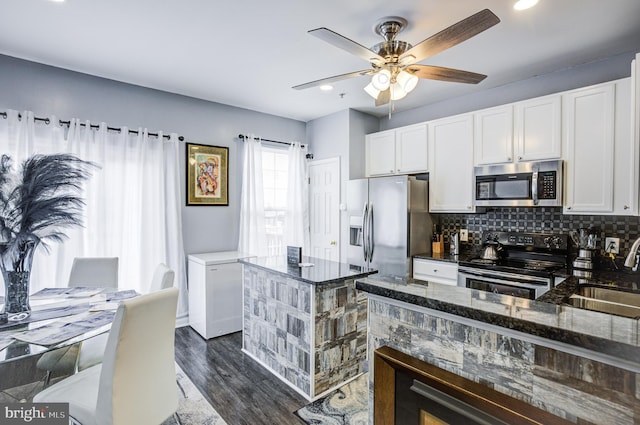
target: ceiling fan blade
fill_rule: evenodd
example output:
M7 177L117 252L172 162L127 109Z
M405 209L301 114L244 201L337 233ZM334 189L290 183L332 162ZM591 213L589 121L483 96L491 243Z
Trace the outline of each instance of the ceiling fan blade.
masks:
M382 64L386 61L384 58L366 47L327 28L323 27L308 31L308 33L350 53L366 61L378 64Z
M390 99L390 88L387 89L383 91L381 91L375 101L375 106L380 106L389 103Z
M375 71L371 69L366 69L368 70L363 70L329 77L299 85L292 87L294 89L300 90L318 86L325 84L329 84L338 81L351 78L358 77L364 75L370 74Z
M452 82L476 84L488 77L485 75L462 70L436 66L415 64L407 67L406 70L420 78Z
M447 28L419 43L400 56L399 61L400 64L409 64L418 62L456 45L484 31L500 22L500 19L488 9L485 9Z

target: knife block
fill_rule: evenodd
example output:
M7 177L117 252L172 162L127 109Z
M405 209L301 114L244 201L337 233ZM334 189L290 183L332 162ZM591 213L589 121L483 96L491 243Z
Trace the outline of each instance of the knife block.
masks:
M432 242L432 253L443 253L444 251L444 242L441 237L441 240L436 242Z

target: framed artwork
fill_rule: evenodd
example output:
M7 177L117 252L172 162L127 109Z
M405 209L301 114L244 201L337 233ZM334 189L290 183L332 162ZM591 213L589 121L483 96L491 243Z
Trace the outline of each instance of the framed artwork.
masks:
M187 176L186 180L187 190L187 205L201 206L205 205L216 206L228 206L228 147L223 147L186 143L186 164Z

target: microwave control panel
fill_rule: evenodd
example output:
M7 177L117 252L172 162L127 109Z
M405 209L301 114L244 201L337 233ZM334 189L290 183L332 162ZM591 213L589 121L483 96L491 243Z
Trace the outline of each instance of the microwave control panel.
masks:
M555 171L542 171L538 173L538 199L556 199L557 196L556 189L557 176Z

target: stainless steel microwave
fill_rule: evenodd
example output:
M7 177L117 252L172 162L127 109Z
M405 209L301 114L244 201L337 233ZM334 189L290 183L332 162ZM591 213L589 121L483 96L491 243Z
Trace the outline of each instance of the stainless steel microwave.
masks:
M480 207L493 206L507 206L511 207L528 206L562 206L563 168L563 163L560 159L552 161L524 162L508 164L474 167L475 188L475 205Z

